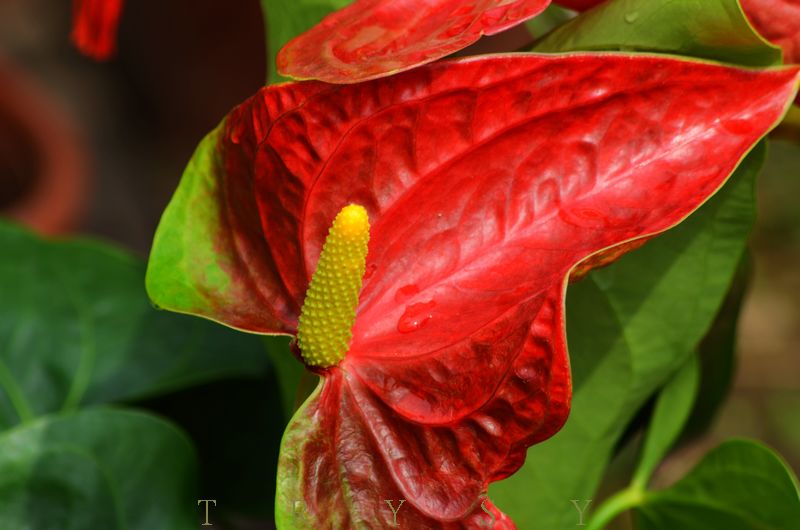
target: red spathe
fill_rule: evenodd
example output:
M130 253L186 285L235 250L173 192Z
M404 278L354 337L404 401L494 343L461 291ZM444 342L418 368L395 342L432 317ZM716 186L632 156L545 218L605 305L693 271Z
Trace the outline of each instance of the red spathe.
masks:
M527 447L556 433L567 417L571 392L563 316L565 282L571 271L584 259L617 255L614 248L668 229L689 215L723 184L749 149L779 121L796 90L798 69L754 71L678 59L612 54L550 56L515 54L435 63L396 76L353 85L287 84L266 87L227 116L205 175L196 168L189 174L221 180L211 198L223 221L214 234L214 263L190 254L181 282L199 294L195 310L181 297L182 308L249 331L295 334L300 307L330 223L341 207L354 202L367 208L371 224L367 268L349 350L341 365L322 371L324 381L290 423L282 444L276 505L279 523L298 528L390 527L394 515L384 499L407 500L397 514L402 526L433 528L477 528L489 518L481 503L508 529L514 525L484 498L489 483L511 474L523 463ZM225 270L224 288L207 281L206 271L216 262ZM155 299L168 308L173 300Z
M493 35L518 24L539 14L550 4L550 0L356 0L352 4L329 15L313 28L291 40L278 54L276 60L278 73L297 79L316 79L332 83L353 83L393 74L439 59L475 43L483 35Z

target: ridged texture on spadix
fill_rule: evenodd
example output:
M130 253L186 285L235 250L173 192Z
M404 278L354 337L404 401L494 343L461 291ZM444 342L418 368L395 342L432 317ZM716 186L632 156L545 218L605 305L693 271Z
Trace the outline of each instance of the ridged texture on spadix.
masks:
M300 314L297 335L301 354L307 365L324 368L338 364L344 357L349 347L363 277L369 237L369 220L366 210L360 205L351 204L343 208L336 216L326 238L316 270L312 277Z

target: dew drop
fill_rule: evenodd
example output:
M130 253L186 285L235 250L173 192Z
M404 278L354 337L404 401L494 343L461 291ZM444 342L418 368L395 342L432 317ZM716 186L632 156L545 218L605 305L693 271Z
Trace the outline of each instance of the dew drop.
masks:
M431 311L437 305L433 299L429 301L413 304L407 307L403 314L398 321L397 326L397 330L402 333L410 333L419 329L427 323L433 316Z
M418 286L414 284L410 284L402 287L397 290L394 298L397 303L403 303L407 301L414 296L420 292Z
M639 17L639 13L637 12L631 12L626 14L625 13L624 18L625 22L630 23L634 23Z

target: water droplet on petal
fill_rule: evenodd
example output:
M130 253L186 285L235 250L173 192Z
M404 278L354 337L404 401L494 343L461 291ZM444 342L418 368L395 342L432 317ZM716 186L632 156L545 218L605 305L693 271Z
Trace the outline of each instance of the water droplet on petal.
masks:
M397 324L397 330L402 333L409 333L419 329L432 319L432 309L437 305L433 299L429 301L413 304L407 307Z
M636 21L639 17L639 13L637 12L632 12L625 14L624 18L625 22L630 23L632 23Z
M409 284L402 287L397 290L394 298L397 303L403 303L407 301L414 296L420 292L418 286L413 284Z

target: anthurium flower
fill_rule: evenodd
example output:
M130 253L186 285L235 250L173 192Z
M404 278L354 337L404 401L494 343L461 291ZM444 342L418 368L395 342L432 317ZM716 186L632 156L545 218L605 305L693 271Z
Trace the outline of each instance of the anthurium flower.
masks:
M582 261L599 259L678 224L722 185L748 150L780 120L797 88L799 69L752 71L676 59L612 54L549 56L521 54L439 62L392 77L354 85L291 83L267 87L232 111L200 145L158 227L148 269L147 287L153 302L167 309L200 315L247 331L298 336L293 350L322 381L290 422L281 445L276 510L278 528L441 528L514 528L513 522L485 498L488 484L514 472L523 463L527 447L554 434L567 418L571 392L564 326L564 297L568 274Z
M278 73L297 79L317 79L332 83L352 83L389 75L431 62L462 49L475 42L483 35L493 35L518 24L539 14L550 4L550 0L355 0L352 4L329 15L308 31L294 38L281 49L276 58Z
M115 52L118 23L123 4L123 0L73 0L73 24L71 36L71 40L82 53L97 60L108 60Z

